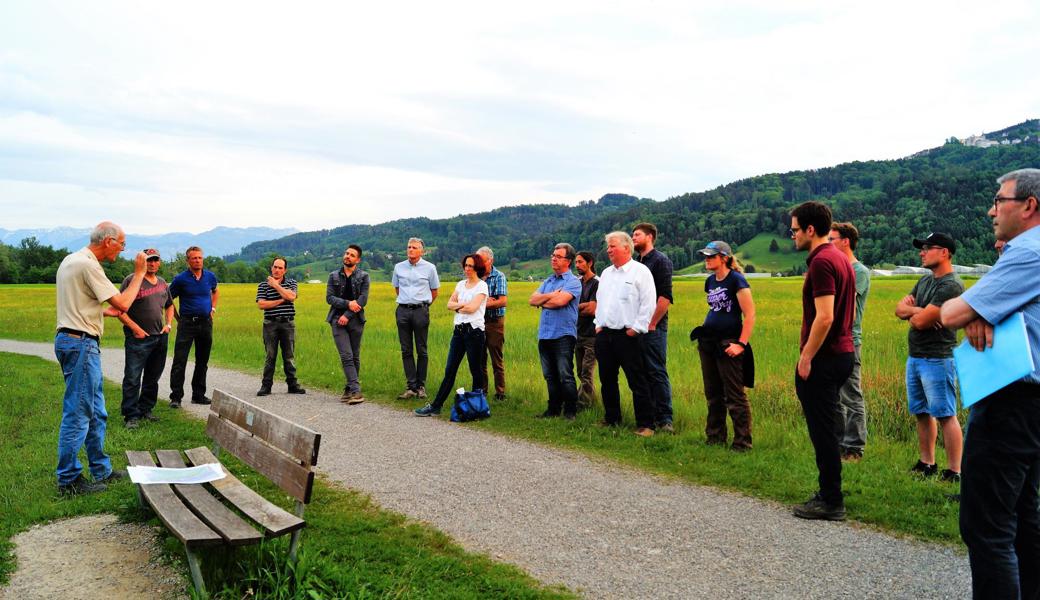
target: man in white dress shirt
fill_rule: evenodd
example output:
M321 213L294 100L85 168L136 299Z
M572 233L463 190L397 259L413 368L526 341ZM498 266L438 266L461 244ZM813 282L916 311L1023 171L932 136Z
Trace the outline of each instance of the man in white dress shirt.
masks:
M654 436L654 414L648 382L645 376L639 341L639 336L647 333L657 300L653 276L648 268L632 258L634 244L630 235L620 230L605 235L608 257L612 264L600 274L595 322L596 330L595 354L598 362L602 398L605 410L605 426L621 425L620 396L618 381L619 368L624 370L632 395L637 428L634 434L644 437Z

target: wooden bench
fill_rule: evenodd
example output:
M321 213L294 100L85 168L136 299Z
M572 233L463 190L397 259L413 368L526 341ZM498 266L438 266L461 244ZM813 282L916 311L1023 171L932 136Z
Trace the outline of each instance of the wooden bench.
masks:
M226 477L207 484L143 484L138 486L139 502L148 504L160 520L184 545L194 585L200 596L206 596L197 549L218 545L233 546L255 544L263 540L291 533L289 559L295 563L303 522L304 505L310 503L321 435L219 390L215 390L205 433L214 441L213 452L205 446L184 451L191 466L217 462L222 448L269 479L296 500L295 515L271 503L238 480L221 465ZM188 466L179 450L156 450L158 466L177 468ZM130 466L157 466L150 451L126 451Z

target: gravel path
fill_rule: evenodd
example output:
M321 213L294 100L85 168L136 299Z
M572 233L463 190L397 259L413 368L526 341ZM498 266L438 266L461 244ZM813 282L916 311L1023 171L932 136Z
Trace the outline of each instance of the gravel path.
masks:
M561 584L595 598L771 597L778 598L962 598L971 595L967 558L946 547L900 539L850 524L803 521L790 516L788 507L695 485L678 483L567 452L470 429L439 419L417 419L407 412L369 403L347 408L333 395L310 389L306 396L289 396L279 383L273 396L255 398L259 377L211 367L208 383L320 432L323 437L319 467L330 479L371 495L381 506L430 523L470 548L519 566L546 583ZM54 359L52 344L0 341L0 350ZM102 361L106 378L122 380L123 350L105 349ZM185 404L201 418L207 408ZM164 376L161 393L169 391Z

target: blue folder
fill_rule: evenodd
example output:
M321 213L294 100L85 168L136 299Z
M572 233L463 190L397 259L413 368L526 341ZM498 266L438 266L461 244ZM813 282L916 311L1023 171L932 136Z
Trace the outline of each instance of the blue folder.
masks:
M966 339L953 351L960 386L962 407L966 408L1011 383L1018 380L1032 372L1035 368L1026 331L1023 312L1015 312L994 327L993 338L993 346L981 352L975 350Z

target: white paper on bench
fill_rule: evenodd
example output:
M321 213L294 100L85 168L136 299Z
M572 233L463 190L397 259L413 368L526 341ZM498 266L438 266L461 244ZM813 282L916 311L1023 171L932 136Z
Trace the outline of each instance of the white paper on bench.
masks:
M153 484L157 483L174 484L200 484L224 478L225 474L218 463L209 463L197 466L184 468L170 468L139 466L128 466L127 471L132 482L139 484Z

